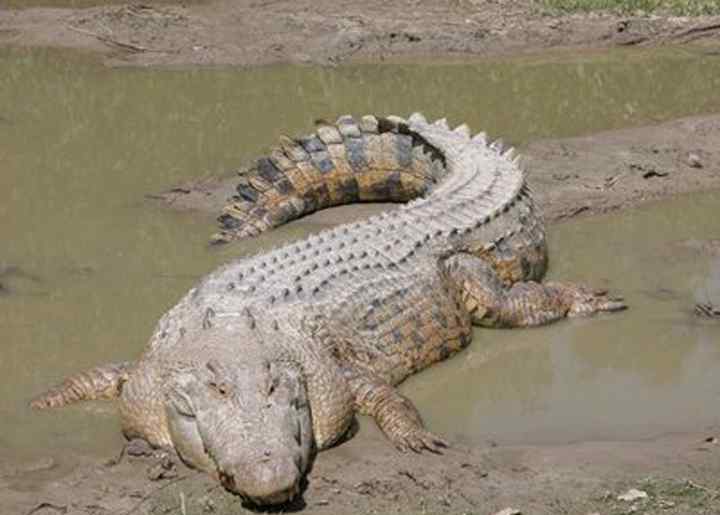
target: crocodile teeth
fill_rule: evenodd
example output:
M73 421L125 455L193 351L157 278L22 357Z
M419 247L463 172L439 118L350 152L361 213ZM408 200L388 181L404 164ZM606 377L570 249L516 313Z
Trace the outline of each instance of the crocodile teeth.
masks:
M470 140L471 134L470 128L469 128L467 124L463 124L453 129L453 133L457 134L461 136L466 140Z
M442 129L449 130L449 126L446 118L442 118L435 121L432 125L435 127L437 127Z
M418 112L414 112L416 113L413 113L409 116L408 121L412 124L427 124L427 120L423 114Z
M508 147L504 152L502 156L511 161L513 161L516 154L514 147Z

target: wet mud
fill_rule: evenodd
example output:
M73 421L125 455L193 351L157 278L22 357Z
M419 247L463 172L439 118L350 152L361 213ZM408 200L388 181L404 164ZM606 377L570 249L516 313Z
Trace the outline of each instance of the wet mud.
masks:
M640 205L652 201L680 194L712 190L720 187L720 131L720 116L709 115L675 120L670 122L643 127L600 132L576 138L543 139L519 146L530 183L548 221L552 223L578 217L601 214ZM149 202L158 202L174 209L219 213L221 206L234 195L238 179L236 174L206 178L199 181L190 181L180 186L146 196ZM703 252L720 253L716 241L699 243L686 242L686 246Z
M692 435L676 435L633 443L613 442L581 443L547 447L469 447L457 444L441 456L391 453L380 435L358 437L321 455L314 465L301 500L283 508L283 512L322 514L380 513L397 514L426 513L473 513L493 515L508 507L528 514L553 515L560 513L605 513L618 515L629 512L651 514L711 514L718 510L718 452L715 433L709 432ZM48 459L27 464L22 470L0 471L0 485L4 488L0 504L7 513L116 515L174 513L203 514L207 513L240 514L257 512L226 492L209 478L177 464L168 477L149 479L159 462L152 457L130 457L117 464L112 460L79 460L71 471ZM648 498L634 502L621 501L618 497L632 488L647 492Z
M223 0L176 3L169 2L117 5L102 1L32 1L4 0L9 9L0 10L0 44L75 48L101 53L110 64L154 65L252 65L276 63L308 63L332 65L352 59L384 60L400 56L485 56L543 52L550 48L649 47L701 41L710 41L709 52L713 52L720 26L720 17L678 17L660 13L631 15L586 13L566 15L544 9L531 0L511 0L500 2L490 0L430 1L403 0L394 2L370 1L284 0L268 2Z

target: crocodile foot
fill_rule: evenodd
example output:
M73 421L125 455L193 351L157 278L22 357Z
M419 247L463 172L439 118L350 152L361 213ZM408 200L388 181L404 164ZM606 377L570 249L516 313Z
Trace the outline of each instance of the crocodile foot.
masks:
M420 427L416 426L397 430L386 430L386 435L397 449L402 452L412 451L418 453L425 451L429 451L437 454L441 454L443 449L449 447L449 443L442 438Z
M608 290L604 289L595 289L581 285L553 282L547 282L546 287L553 289L557 289L559 293L564 299L568 306L568 311L567 316L571 317L576 316L585 316L601 312L612 312L621 311L627 309L627 305L624 301L623 297L609 294Z
M438 453L449 445L444 439L428 431L424 427L420 414L411 401L402 395L392 386L378 378L366 377L358 377L353 385L359 412L373 417L381 430L398 450L420 452L427 451Z

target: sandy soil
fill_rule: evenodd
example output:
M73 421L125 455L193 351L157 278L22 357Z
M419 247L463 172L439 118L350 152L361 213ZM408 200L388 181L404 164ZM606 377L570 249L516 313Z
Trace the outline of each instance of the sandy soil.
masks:
M720 18L622 17L611 15L546 16L527 1L456 0L338 1L316 0L219 0L189 5L135 5L74 9L0 10L0 45L59 46L99 52L108 64L151 65L253 65L280 62L311 62L331 65L351 58L382 59L396 56L460 54L497 55L546 49L667 44L703 39L713 43L720 32ZM590 442L547 447L468 446L458 441L442 456L397 454L368 423L354 439L318 456L301 501L283 510L313 513L471 513L492 515L508 507L526 514L720 513L720 428L699 428L695 434L669 435L642 442ZM532 184L550 222L609 211L676 194L720 187L720 115L682 119L652 127L614 131L580 138L534 142L523 149ZM117 463L118 449L111 449L106 461L59 453L34 462L0 464L0 514L55 514L244 513L247 508L206 477L153 456L125 457ZM233 188L235 178L225 177L177 187L150 198L178 209L197 209L216 212ZM631 487L644 491L648 496L631 502L617 499ZM0 274L6 286L11 277Z
M622 16L607 14L550 15L529 0L399 0L395 1L371 0L360 2L349 0L217 0L198 4L152 6L152 2L81 9L32 8L24 10L0 10L0 44L70 47L101 52L110 64L153 65L253 65L280 62L311 62L331 65L352 58L382 59L393 56L458 54L469 55L498 55L511 53L544 51L549 48L570 48L675 44L701 39L715 39L720 33L720 17Z

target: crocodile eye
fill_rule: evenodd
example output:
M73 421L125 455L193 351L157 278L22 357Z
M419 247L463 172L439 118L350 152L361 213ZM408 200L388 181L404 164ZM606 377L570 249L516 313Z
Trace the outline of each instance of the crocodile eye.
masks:
M222 382L218 383L212 381L207 384L212 390L224 397L230 393L230 389L227 384Z

